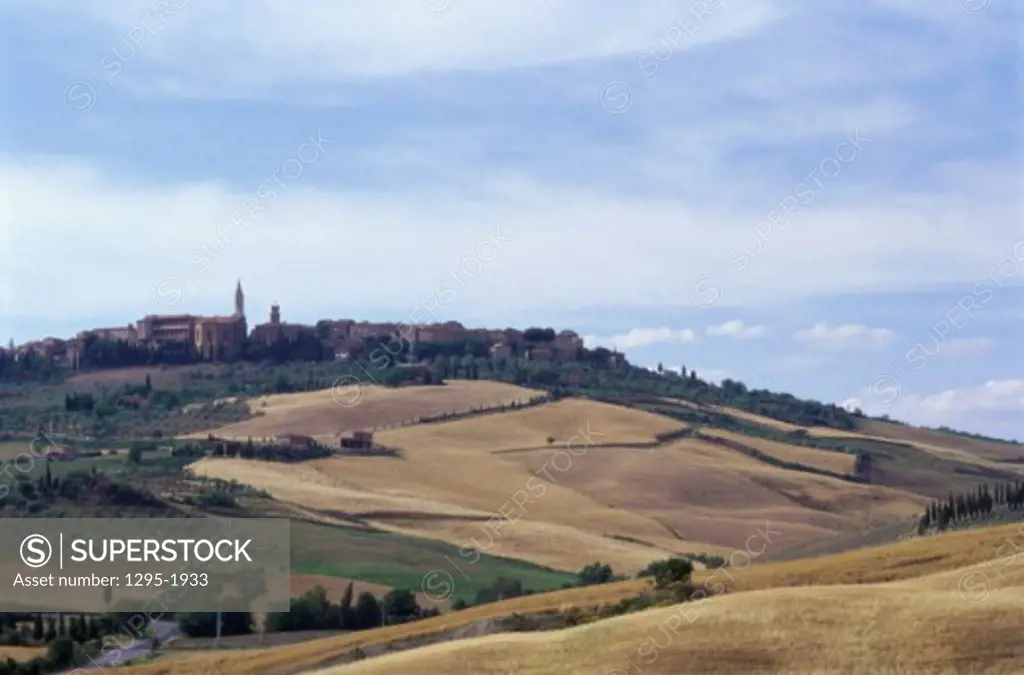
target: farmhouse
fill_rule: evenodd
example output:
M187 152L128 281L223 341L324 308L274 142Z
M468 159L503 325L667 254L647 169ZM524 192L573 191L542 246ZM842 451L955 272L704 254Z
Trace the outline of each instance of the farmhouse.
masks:
M372 449L374 445L373 435L372 431L364 430L357 430L348 435L342 433L340 441L340 446L344 449Z

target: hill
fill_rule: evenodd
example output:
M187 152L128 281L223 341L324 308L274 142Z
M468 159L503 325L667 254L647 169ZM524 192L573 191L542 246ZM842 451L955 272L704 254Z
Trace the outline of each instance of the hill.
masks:
M499 382L483 381L453 381L442 385L391 388L355 382L309 392L270 395L251 399L247 403L255 417L236 423L190 435L198 439L209 433L222 438L270 437L290 433L305 434L327 442L336 441L339 430L374 429L418 422L420 418L525 403L536 397L543 396L544 392Z
M713 590L720 582L728 591L727 595L602 621L571 630L525 635L504 635L428 647L337 669L338 674L406 672L411 658L421 665L408 672L444 674L474 672L514 659L521 673L615 673L614 667L630 673L625 657L645 666L644 673L742 672L823 673L1019 672L1024 655L1014 627L1022 621L1024 569L1012 554L1024 547L1024 531L1014 525L921 538L823 558L695 573L695 584ZM479 606L419 622L272 649L187 656L125 670L125 675L175 675L198 672L289 675L328 665L351 650L401 640L457 633L459 629L509 615L585 608L614 602L642 591L645 581L629 581L548 593ZM665 647L651 663L639 651L652 637ZM970 663L976 670L957 670ZM680 631L669 635L667 625Z
M248 484L307 509L348 517L380 529L441 540L457 546L530 561L551 568L573 571L596 559L611 564L617 572L634 573L653 560L674 553L720 553L738 545L768 519L784 532L779 547L862 528L870 519L901 518L919 513L928 500L914 494L773 466L726 447L687 437L688 425L661 415L584 399L568 399L527 408L437 423L411 425L378 433L378 442L401 450L401 457L336 457L285 465L234 459L203 459L190 468L197 474ZM853 456L775 444L770 451L842 468L848 466ZM284 409L300 411L309 394L277 397ZM409 387L404 395L411 399L437 388ZM317 428L298 426L292 430L309 434ZM306 419L295 411L292 419Z
M529 675L560 675L567 672L617 674L633 673L638 665L646 675L727 674L757 672L781 674L838 673L1018 673L1024 666L1024 648L1017 639L1018 627L1024 619L1024 595L1019 588L994 592L982 605L967 605L957 594L895 584L883 586L790 589L758 592L723 598L708 606L698 621L690 624L677 608L665 608L551 633L505 634L431 646L321 671L320 675L376 675L414 671L425 675L463 672L468 664L486 664L490 672Z

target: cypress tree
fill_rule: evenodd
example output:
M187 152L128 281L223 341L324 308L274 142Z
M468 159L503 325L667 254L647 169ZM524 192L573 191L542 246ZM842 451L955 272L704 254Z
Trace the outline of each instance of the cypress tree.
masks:
M352 607L354 591L353 583L349 582L339 604L340 608L340 619L343 628L350 628L349 624L352 623Z

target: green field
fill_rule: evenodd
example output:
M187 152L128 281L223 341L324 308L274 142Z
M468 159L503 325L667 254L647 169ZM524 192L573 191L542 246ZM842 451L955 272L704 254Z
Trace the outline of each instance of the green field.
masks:
M440 542L388 533L295 521L291 523L292 571L349 578L418 592L422 590L424 575L436 571L430 588L439 594L442 583L455 584L452 599L473 600L478 590L488 587L500 577L520 580L524 589L537 590L557 589L576 581L575 575L551 570L523 562L483 555L475 564L460 556L456 547Z

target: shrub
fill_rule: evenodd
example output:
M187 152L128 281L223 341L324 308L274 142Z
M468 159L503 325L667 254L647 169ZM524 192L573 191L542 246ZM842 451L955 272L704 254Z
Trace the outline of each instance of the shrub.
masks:
M607 583L615 579L612 568L608 564L602 565L599 561L590 564L581 569L578 575L578 585L583 586Z
M660 589L669 588L678 583L689 582L693 569L692 563L688 558L674 557L663 560L655 561L651 563L636 576L641 577L654 577L655 586Z

